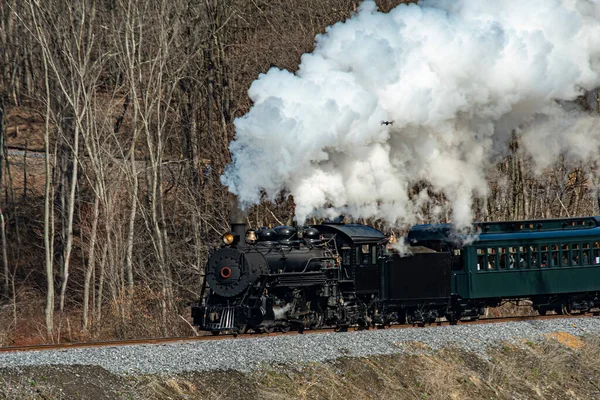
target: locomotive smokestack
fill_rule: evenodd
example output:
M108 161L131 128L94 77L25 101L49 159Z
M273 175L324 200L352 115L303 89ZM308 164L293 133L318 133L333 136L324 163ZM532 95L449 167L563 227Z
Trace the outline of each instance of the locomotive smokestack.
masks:
M239 208L238 199L235 194L229 193L230 211L230 215L229 219L232 235L238 235L240 244L245 245L246 220L244 212Z

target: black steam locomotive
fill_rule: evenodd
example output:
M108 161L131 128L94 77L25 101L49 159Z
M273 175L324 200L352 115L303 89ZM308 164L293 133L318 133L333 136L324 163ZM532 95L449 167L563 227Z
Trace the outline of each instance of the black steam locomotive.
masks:
M506 301L517 302L526 300L542 315L550 311L559 314L600 312L600 217L578 217L565 219L478 223L474 225L479 235L462 237L451 224L417 225L408 232L407 239L411 255L403 257L389 248L390 239L374 228L359 224L325 223L298 229L286 226L246 231L243 224L232 224L233 230L222 237L225 245L210 256L206 272L207 293L202 302L191 308L194 321L201 329L217 334L224 331L238 333L250 329L256 332L327 327L345 330L351 325L384 327L392 323L427 324L444 317L452 323L465 319L476 319L484 313L485 307L496 306Z
M224 246L210 255L206 271L207 293L201 303L191 308L194 324L214 334L222 332L264 332L312 329L323 327L333 327L343 331L352 325L381 327L396 322L425 323L443 316L451 316L449 279L451 260L451 252L418 253L406 259L388 250L389 238L374 228L358 224L324 223L298 229L286 226L245 231L244 224L232 224L232 232L223 236ZM436 282L423 284L432 273L441 278Z

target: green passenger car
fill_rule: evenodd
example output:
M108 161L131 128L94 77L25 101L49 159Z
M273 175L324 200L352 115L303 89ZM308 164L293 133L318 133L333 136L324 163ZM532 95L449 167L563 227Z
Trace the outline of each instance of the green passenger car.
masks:
M504 300L521 299L530 299L537 310L542 314L549 310L554 310L560 313L569 313L576 310L585 311L598 306L600 289L600 217L583 217L564 219L479 223L475 225L479 234L472 236L457 234L451 224L420 225L413 227L408 236L411 245L426 246L435 250L451 252L453 260L451 278L452 292L457 301L474 308L497 305Z

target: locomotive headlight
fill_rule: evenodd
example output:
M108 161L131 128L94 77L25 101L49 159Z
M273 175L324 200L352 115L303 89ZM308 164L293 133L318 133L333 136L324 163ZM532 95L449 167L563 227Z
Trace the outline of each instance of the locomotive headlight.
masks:
M224 244L229 245L233 243L234 239L234 237L232 233L228 232L229 233L225 233L222 237L222 240Z
M257 240L257 236L255 231L253 230L248 230L246 234L246 242L250 244L252 244L256 242Z

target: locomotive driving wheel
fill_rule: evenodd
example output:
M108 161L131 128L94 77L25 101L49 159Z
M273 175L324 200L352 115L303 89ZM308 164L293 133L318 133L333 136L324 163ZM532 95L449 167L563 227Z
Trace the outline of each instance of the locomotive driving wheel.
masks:
M234 332L234 336L238 335L239 334L246 334L248 330L248 329L247 325L244 324L237 327L237 328Z
M274 332L274 325L270 324L269 325L265 325L261 330L264 334L265 333L269 334Z
M274 332L276 327L274 320L264 320L259 326L254 329L256 333L264 333L269 334Z

